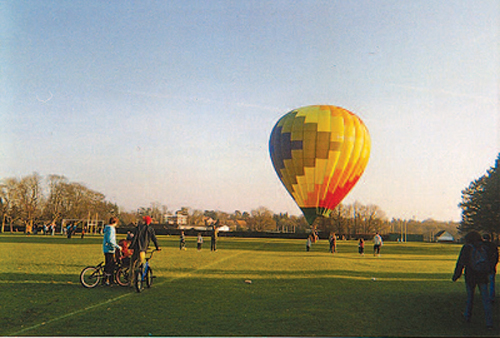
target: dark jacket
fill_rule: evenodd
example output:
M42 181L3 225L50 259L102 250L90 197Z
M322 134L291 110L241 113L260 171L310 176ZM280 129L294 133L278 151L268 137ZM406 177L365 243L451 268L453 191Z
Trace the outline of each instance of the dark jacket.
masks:
M475 271L471 268L471 262L472 258L473 246L478 247L481 245L487 246L485 244L484 242L476 242L472 244L467 244L463 246L461 250L457 261L456 266L452 280L455 281L460 278L464 269L465 280L467 284L472 285L480 284L484 284L488 283L488 277L489 273L479 273ZM493 258L494 254L490 248L486 247L488 252L490 263Z
M132 231L134 235L131 242L129 248L133 250L145 252L148 249L151 239L155 245L156 249L159 249L154 229L150 226L145 223L140 224Z
M490 255L491 273L492 273L496 274L496 266L499 260L499 254L497 245L494 243L489 241L485 241L484 243L488 248L489 252L490 250Z

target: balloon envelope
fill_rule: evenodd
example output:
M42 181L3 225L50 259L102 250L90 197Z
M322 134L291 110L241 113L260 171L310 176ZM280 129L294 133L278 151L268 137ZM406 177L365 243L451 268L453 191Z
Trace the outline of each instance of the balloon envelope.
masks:
M283 184L304 214L307 221L311 225L318 216L328 217L333 209L339 204L357 182L367 166L371 146L369 133L361 119L351 112L340 107L325 105L314 105L300 108L287 113L277 122L272 131L269 143L270 154L275 169Z

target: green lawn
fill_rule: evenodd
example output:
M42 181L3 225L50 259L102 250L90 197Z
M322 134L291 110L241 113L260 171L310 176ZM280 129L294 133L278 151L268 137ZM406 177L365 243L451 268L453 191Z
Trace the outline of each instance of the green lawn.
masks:
M305 252L305 240L257 239L240 239L220 238L218 252L210 252L209 238L205 238L204 249L199 253L195 248L196 238L187 238L188 251L179 251L177 237L159 237L163 252L157 253L151 262L157 277L152 287L139 294L128 288L114 287L83 288L78 281L79 273L85 266L99 263L103 258L100 237L72 238L2 234L0 240L0 336L303 336L500 336L499 302L495 303L495 331L486 331L480 298L478 293L472 323L462 323L461 316L465 303L465 290L463 278L454 284L451 277L460 246L423 243L385 243L381 257L372 256L369 242L365 258L358 255L356 242L339 242L337 255L329 255L327 240L314 245L311 252Z

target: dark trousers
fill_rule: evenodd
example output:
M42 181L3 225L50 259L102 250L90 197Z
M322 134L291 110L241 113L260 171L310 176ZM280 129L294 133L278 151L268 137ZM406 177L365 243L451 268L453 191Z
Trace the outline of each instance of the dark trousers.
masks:
M482 284L477 284L479 290L481 295L484 309L486 325L489 327L493 327L492 305L487 283ZM464 315L466 320L470 320L472 313L476 284L470 284L466 282L465 284L466 286L467 297L466 308Z
M115 260L114 253L104 253L105 257L105 264L104 271L107 277L112 276L115 268ZM112 281L112 279L109 280Z

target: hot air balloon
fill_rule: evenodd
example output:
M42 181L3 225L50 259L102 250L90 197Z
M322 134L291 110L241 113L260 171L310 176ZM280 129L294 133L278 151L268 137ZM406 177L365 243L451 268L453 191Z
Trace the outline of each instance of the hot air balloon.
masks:
M301 210L309 224L313 224L315 219L320 216L328 217L332 211L343 199L358 181L367 166L371 145L369 133L366 127L359 117L347 110L339 107L327 105L312 105L293 110L281 117L272 130L269 143L270 154L274 168L281 181Z

